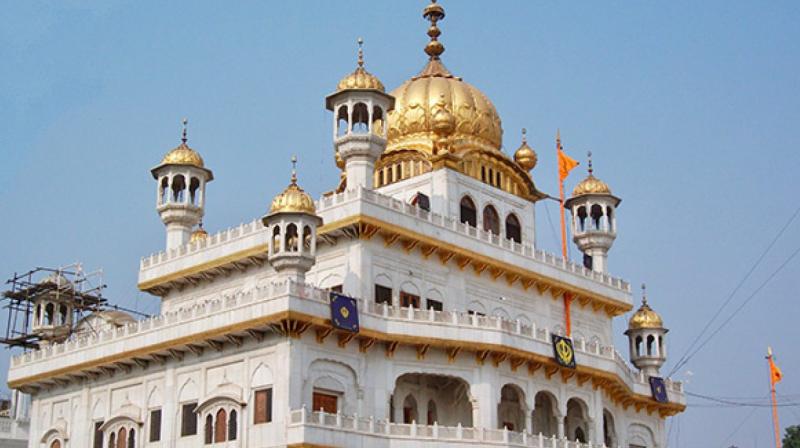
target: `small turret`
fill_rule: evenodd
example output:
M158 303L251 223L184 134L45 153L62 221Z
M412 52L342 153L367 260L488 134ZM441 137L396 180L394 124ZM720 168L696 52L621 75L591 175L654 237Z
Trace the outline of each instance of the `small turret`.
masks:
M38 336L40 340L40 345L62 342L71 332L73 316L72 290L75 286L59 272L54 272L40 282L35 290L37 294L33 300L34 317L31 327L32 333Z
M347 188L351 189L359 186L371 190L374 185L374 168L376 162L386 148L388 127L386 121L387 113L394 108L394 98L386 93L384 86L378 78L365 70L362 46L363 40L359 38L358 65L355 71L343 78L339 83L335 92L326 98L326 107L333 112L333 139L337 166L345 168Z
M204 214L206 183L213 180L213 173L204 166L204 162L200 154L187 145L187 120L184 119L181 144L167 153L159 165L151 170L153 177L157 182L157 210L167 230L166 246L167 250L179 247L189 242L192 234L192 229L199 224Z
M316 215L315 205L309 194L298 186L296 171L293 167L290 185L273 199L269 213L262 218L263 225L268 228L270 236L268 246L268 261L278 273L301 283L305 281L305 273L315 264L317 229L322 223L322 219ZM296 164L294 156L291 163Z
M642 305L632 316L629 321L628 329L625 333L630 343L630 358L632 363L647 376L657 376L661 367L665 362L667 357L665 338L668 329L664 328L662 318L649 306L647 301L645 285L642 285Z
M622 200L612 194L611 190L607 184L594 176L591 155L589 151L588 176L575 187L571 196L565 203L565 207L571 212L573 240L584 255L584 266L597 272L607 273L608 268L607 263L608 253L612 246L617 234L616 215L616 208Z

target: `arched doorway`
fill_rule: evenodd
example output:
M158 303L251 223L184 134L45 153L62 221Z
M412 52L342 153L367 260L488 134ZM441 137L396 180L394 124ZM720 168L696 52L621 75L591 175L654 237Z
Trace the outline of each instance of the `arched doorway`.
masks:
M536 394L534 402L535 403L532 415L532 434L541 434L547 437L551 437L557 435L558 429L558 421L556 416L557 402L554 396L547 392L542 391Z
M498 428L501 429L505 428L512 431L525 431L525 414L526 416L524 394L518 386L507 384L502 387L500 395L500 401L498 405Z
M419 419L419 403L427 404L427 409L421 410L426 414L428 424L432 424L432 420L443 426L456 426L460 423L464 427L473 427L473 413L472 400L469 394L469 384L462 378L437 374L417 373L407 373L397 378L390 406L390 419L395 422L405 422L407 415L418 423L422 423Z
M588 440L589 425L587 417L588 413L588 407L582 400L575 398L570 398L567 403L567 413L564 419L565 434L570 441L578 441L584 443Z

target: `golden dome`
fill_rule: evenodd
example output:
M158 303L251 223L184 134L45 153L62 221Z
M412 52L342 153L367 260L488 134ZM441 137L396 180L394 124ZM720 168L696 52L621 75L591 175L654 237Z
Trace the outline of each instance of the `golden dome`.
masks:
M592 175L593 173L592 158L591 160L592 153L588 152L588 176L574 187L572 196L575 197L582 195L593 194L601 194L612 195L609 185Z
M514 159L517 164L526 171L530 171L536 166L538 159L536 152L528 145L526 137L526 129L521 130L523 134L522 143L514 155Z
M646 298L643 298L642 306L633 314L629 321L628 330L646 329L663 329L663 321L659 314L652 310L647 303Z
M208 238L208 233L203 229L202 224L201 224L198 229L194 231L191 235L190 239L190 243L195 243L205 239Z
M281 213L306 213L314 215L316 211L314 203L310 195L297 185L297 180L296 173L293 169L290 185L281 193L274 197L270 209L270 214Z
M194 166L200 168L204 168L204 162L201 156L195 151L187 145L185 141L177 147L173 149L165 155L161 162L161 165L185 165Z
M500 152L502 141L502 129L500 117L491 101L477 88L450 73L438 59L431 59L420 74L402 84L402 85L389 94L395 97L395 108L388 113L388 135L387 152L402 149L414 149L433 154L434 143L437 138L437 132L444 132L452 142L452 151L475 148ZM444 129L440 128L441 124L437 117L444 114L448 115L448 126Z
M354 71L340 80L337 86L336 92L353 89L358 90L377 90L381 92L385 92L385 88L381 81L375 76L368 72L364 67L363 51L362 47L363 43L363 39L359 38L358 41L359 46L358 57L358 66Z

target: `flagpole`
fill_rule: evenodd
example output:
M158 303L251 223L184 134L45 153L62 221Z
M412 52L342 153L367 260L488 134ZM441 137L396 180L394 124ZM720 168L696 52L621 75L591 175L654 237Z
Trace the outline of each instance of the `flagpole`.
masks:
M562 250L562 256L565 263L568 261L566 228L564 201L565 203L564 182L560 175L559 177L560 213L561 236ZM565 329L567 337L571 337L571 298L569 293L564 293L565 321ZM562 149L559 129L557 132L556 142L557 156Z
M776 448L781 448L780 429L777 406L776 391L775 383L773 372L773 356L771 347L768 347L768 355L767 357L770 368L770 387L772 406L772 413L774 429L775 444Z

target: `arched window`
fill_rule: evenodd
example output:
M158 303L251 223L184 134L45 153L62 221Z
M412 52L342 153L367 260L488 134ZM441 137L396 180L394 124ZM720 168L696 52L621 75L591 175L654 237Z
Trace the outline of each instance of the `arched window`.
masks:
M383 111L377 106L373 106L372 127L372 133L378 135L383 135L384 131L383 126Z
M128 436L128 443L127 448L135 448L136 445L135 440L135 429L131 428L129 433Z
M67 320L67 307L65 304L61 304L59 308L59 319L60 317L59 323L60 325L64 325L68 323Z
M647 335L647 355L650 356L654 355L653 347L655 342L655 339L653 335L649 335L648 337Z
M603 437L604 443L606 447L612 447L617 446L617 442L616 431L613 416L607 409L603 411Z
M40 304L35 306L34 319L34 324L36 325L40 325L41 307L41 305Z
M500 235L500 227L499 216L495 208L491 205L487 205L484 209L483 214L483 227L484 231L490 232L496 235Z
M293 223L288 225L286 229L285 242L285 247L286 251L293 252L298 251L298 230L296 224Z
M117 444L116 448L126 448L127 436L127 429L124 427L119 429L117 436Z
M583 429L579 427L575 431L575 433L574 440L581 443L586 443L586 438Z
M427 424L432 425L438 421L437 410L435 401L431 399L428 403L427 408Z
M46 324L47 325L54 325L54 315L55 311L54 308L54 304L50 303L48 303L45 308Z
M643 340L641 336L637 336L635 340L635 352L637 357L642 355L642 348Z
M336 135L340 137L348 133L348 110L346 105L342 105L338 110L337 117L337 122Z
M406 396L403 405L403 423L408 424L418 421L417 407L417 403L414 397L410 394Z
M585 207L582 206L577 209L577 217L576 230L582 232L586 230L586 223L587 213Z
M174 202L182 203L185 199L185 195L186 183L183 175L178 175L173 178L172 185L172 198Z
M506 233L505 235L507 239L510 239L518 243L521 243L521 228L520 223L517 217L513 213L508 215L506 219L505 231Z
M191 204L197 206L199 205L199 191L200 183L198 179L193 176L190 181L189 189L190 201Z
M614 231L614 230L613 210L610 206L606 208L606 214L608 225L608 230L612 232Z
M163 177L160 184L159 199L159 203L163 204L168 201L169 197L169 187L168 182L169 182L167 177Z
M595 230L601 230L601 220L603 216L603 210L601 206L595 203L591 208L592 229Z
M232 441L237 439L237 414L236 410L231 410L230 412L228 426L228 441Z
M55 440L50 444L50 448L61 448L61 444L60 440Z
M353 107L352 124L352 131L355 133L367 133L369 129L368 130L369 119L369 115L367 106L363 103L358 103Z
M213 443L213 434L214 428L213 417L209 414L206 418L204 428L204 440L205 444L209 444Z
M280 226L277 225L273 227L272 246L273 253L277 253L281 251L280 240L280 233L281 231Z
M111 432L108 443L108 448L116 448L116 434Z
M310 251L311 247L312 234L311 229L309 226L304 226L303 233L303 247L306 252Z
M214 442L217 443L226 441L227 431L227 412L223 409L219 409L216 414L214 429Z
M464 196L460 202L460 223L466 223L473 227L477 227L477 216L476 207L474 203L468 196Z

